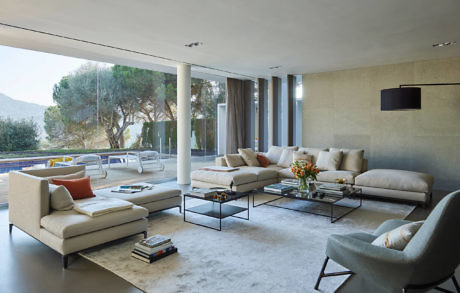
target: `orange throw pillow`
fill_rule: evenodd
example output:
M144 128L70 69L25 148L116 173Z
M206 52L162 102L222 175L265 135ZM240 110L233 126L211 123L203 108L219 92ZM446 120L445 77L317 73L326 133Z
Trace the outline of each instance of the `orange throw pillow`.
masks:
M92 197L96 197L91 188L90 179L89 175L87 177L76 179L70 179L66 180L62 179L52 179L52 183L56 185L63 185L69 192L74 200L82 199Z
M269 165L270 165L270 160L265 156L261 154L257 154L257 159L261 166L265 168L266 167Z

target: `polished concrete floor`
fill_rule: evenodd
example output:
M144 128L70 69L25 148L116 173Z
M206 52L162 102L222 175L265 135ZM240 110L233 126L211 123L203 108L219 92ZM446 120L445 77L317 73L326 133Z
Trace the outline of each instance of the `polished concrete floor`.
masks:
M0 213L0 292L12 292L16 293L31 292L37 293L44 292L48 293L59 292L141 292L125 280L95 264L83 258L76 256L70 258L68 270L63 270L60 255L18 229L14 228L12 234L8 235L8 209L2 208ZM438 191L434 197L433 205L427 209L418 207L407 219L418 220L426 218L435 203L447 193ZM361 284L359 279L351 280L345 284L338 292L363 292L360 288ZM168 182L164 185L174 186L175 182ZM187 190L189 186L183 186L182 190ZM446 287L451 287L449 283Z

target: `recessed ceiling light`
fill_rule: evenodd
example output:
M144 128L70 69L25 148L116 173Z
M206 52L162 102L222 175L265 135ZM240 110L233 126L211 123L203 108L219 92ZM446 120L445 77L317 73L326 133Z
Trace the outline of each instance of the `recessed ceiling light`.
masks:
M199 46L204 44L201 42L193 42L191 43L183 45L186 47L190 47L188 48Z
M277 69L281 68L281 65L277 65L279 66L272 66L268 68L271 70Z
M441 47L455 45L456 43L456 41L452 41L450 42L446 42L438 43L431 45L434 47Z

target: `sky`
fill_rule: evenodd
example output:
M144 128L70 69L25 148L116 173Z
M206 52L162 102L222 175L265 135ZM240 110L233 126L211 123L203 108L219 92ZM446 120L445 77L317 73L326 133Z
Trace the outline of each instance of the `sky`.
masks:
M21 49L4 46L0 46L0 92L14 99L38 104L47 106L53 105L52 92L54 84L58 83L62 77L77 69L83 64L87 63L88 60L76 58Z

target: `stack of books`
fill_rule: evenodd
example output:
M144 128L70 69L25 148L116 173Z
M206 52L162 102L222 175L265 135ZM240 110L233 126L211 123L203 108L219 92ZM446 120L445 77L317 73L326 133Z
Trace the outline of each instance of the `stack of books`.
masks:
M162 235L155 235L142 240L135 244L135 246L131 253L132 257L138 259L147 263L151 263L157 260L174 253L177 252L177 249L172 242L170 238Z
M287 192L291 191L295 189L295 187L291 185L280 184L279 183L275 184L272 184L264 187L264 192L279 194L281 195L282 194L289 193Z
M287 185L292 186L296 188L298 188L299 184L299 180L297 179L292 179L288 178L286 179L282 179L280 183L284 185Z
M205 198L213 197L218 194L217 193L216 190L205 188L194 188L188 193L192 196L200 197Z
M346 186L341 184L327 183L319 186L318 191L329 194L338 195L344 195L346 192Z
M150 184L136 184L134 185L122 185L112 190L112 192L129 193L134 193L139 192L145 189L152 189L154 186Z

